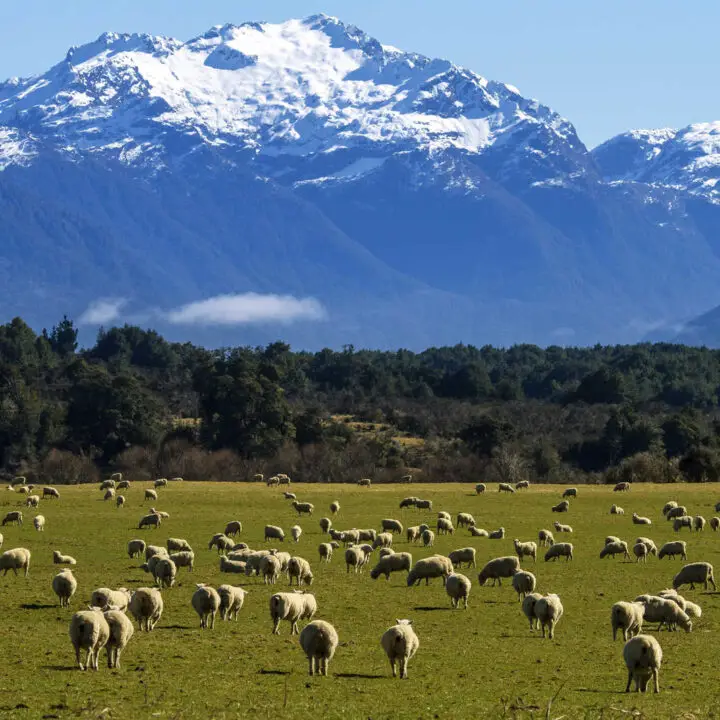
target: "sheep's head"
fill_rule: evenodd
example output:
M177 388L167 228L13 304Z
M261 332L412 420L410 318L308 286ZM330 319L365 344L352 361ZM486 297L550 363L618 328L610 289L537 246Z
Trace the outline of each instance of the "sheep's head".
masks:
M399 625L412 625L412 620L406 619L396 619L396 624Z

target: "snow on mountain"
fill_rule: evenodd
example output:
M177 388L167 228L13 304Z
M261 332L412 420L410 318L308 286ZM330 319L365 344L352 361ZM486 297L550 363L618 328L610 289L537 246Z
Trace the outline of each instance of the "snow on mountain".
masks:
M432 152L452 148L475 154L529 126L539 127L563 141L577 142L572 124L536 101L523 98L514 87L491 81L444 60L431 59L383 45L356 28L325 15L275 24L220 25L185 43L163 37L106 33L92 43L70 50L65 59L41 76L0 84L0 124L33 133L64 153L100 153L130 164L156 164L200 146L221 148L228 145L270 158L281 156L302 157L357 148L368 158L419 148ZM0 163L12 162L18 151L11 143L0 144Z

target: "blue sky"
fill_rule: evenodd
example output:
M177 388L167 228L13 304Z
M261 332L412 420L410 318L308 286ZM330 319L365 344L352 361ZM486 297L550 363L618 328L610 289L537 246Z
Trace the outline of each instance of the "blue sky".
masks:
M68 47L90 41L106 30L146 32L188 39L216 24L254 20L277 21L323 11L357 25L383 42L405 49L450 59L489 78L515 84L525 96L536 97L570 119L588 147L626 129L641 127L680 127L691 123L720 119L720 95L717 91L717 29L720 25L720 4L715 0L693 0L692 4L666 0L446 0L326 0L322 2L291 0L71 0L62 3L57 0L5 0L0 25L0 78L38 73L63 58Z

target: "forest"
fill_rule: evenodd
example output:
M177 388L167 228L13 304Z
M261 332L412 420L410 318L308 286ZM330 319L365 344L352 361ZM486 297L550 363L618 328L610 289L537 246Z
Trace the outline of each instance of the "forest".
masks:
M429 348L423 352L359 350L351 346L314 352L295 351L280 341L267 346L211 349L165 341L158 333L133 326L100 329L93 347L80 349L74 322L66 317L39 335L19 317L0 327L0 469L6 481L19 474L36 481L63 484L94 482L108 472L121 471L136 479L179 476L188 480L249 481L255 473L287 472L294 480L309 482L354 482L367 476L375 482L397 482L405 473L425 482L531 481L540 483L667 482L716 482L720 477L720 350L669 344L575 347L519 345L507 348L463 346Z

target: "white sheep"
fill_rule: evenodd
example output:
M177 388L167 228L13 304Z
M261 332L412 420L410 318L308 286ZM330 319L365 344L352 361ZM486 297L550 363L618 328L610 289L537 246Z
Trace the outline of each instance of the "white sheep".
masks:
M133 558L137 556L141 556L145 551L146 547L146 543L141 539L134 539L129 541L127 547L127 551L130 558Z
M370 487L372 482L371 479L367 478L362 478L364 479L360 479L357 481L357 485L363 487Z
M535 614L535 606L538 600L542 599L543 596L539 593L531 592L524 597L522 604L522 611L523 613L529 621L531 630L538 628L539 630L539 621Z
M33 524L36 531L40 532L44 531L46 521L44 515L38 515L33 518Z
M264 539L267 543L268 540L275 540L284 541L285 535L283 529L277 526L270 525L266 525L264 529Z
M646 692L649 681L652 677L654 684L654 692L659 694L659 674L662 658L662 650L657 640L649 635L637 635L627 641L623 649L623 657L628 673L628 679L625 692L630 692L630 688L633 681L635 682L636 692Z
M713 567L710 563L704 562L696 562L684 566L677 575L673 578L673 588L677 590L680 587L685 584L690 584L690 588L693 589L695 584L703 583L705 591L708 589L708 583L712 584L713 590L717 590L714 578L714 572Z
M571 497L576 498L578 493L577 488L572 487L574 488L569 488L565 489L562 495L562 498L566 498Z
M484 537L486 538L490 536L487 530L472 525L468 529L472 537Z
M683 506L676 505L667 512L665 516L667 521L672 520L677 518L687 516L687 507Z
M507 483L499 483L498 488L498 492L515 493L515 489L514 488L511 484Z
M224 555L220 555L219 568L220 572L225 573L245 574L248 566L245 561L231 559Z
M98 656L100 651L106 644L110 635L110 629L104 615L98 607L87 610L78 612L73 615L70 622L69 631L70 638L75 651L76 661L80 670L90 669L98 670ZM82 649L87 651L85 665L81 662L80 653Z
M696 531L703 531L707 523L703 516L698 515L693 518L693 526Z
M195 556L193 551L179 551L169 555L169 559L175 564L176 568L187 567L189 572L194 572L194 562Z
M616 492L625 492L630 490L630 483L626 482L619 482L614 486L613 491Z
M434 545L435 536L434 532L428 529L426 529L421 532L421 536L422 542L424 547L430 547Z
M191 599L192 606L200 618L200 625L202 629L214 629L215 617L221 605L221 599L219 593L212 587L203 583L198 583Z
M686 604L685 611L689 618L700 618L702 614L701 607L695 603L686 600Z
M238 614L244 604L245 596L248 591L238 587L225 584L218 587L217 591L220 597L220 615L224 622L233 619L237 621Z
M153 575L160 588L171 588L174 584L177 572L176 564L168 557L161 557L154 567Z
M517 555L520 560L524 557L531 557L535 562L537 558L537 546L535 542L520 542L518 539L514 539L513 544Z
M515 488L516 490L529 488L530 484L531 483L527 480L524 480L520 481L515 484Z
M264 584L276 584L282 572L282 562L273 554L264 556L260 559L259 568L259 573L263 578Z
M185 539L177 538L168 538L166 542L168 553L185 551L192 552L193 550L189 543Z
M145 489L144 494L144 499L147 500L156 500L158 499L158 495L156 491L152 489Z
M558 523L556 520L553 524L556 531L560 533L573 533L573 529L570 525Z
M456 523L458 528L474 526L476 522L473 516L469 513L460 512L457 516Z
M380 643L387 656L391 666L393 677L397 677L396 664L400 669L400 679L408 678L407 669L407 664L415 655L419 647L419 640L412 626L412 621L407 619L398 619L395 625L391 627L382 635Z
M352 566L355 573L362 572L363 567L368 561L368 557L360 547L354 545L347 548L345 552L346 572L349 573Z
M468 600L471 588L471 581L464 574L454 573L447 577L445 585L446 591L451 600L451 604L453 608L457 609L461 600L463 601L465 610L468 606Z
M331 543L321 543L318 548L319 552L320 560L329 563L331 560L334 548Z
M311 620L317 612L317 602L314 595L301 591L296 591L292 593L276 593L270 599L270 615L273 622L273 634L279 634L279 625L282 620L286 620L291 623L291 634L299 634L298 624L300 620Z
M302 533L302 529L299 525L295 525L291 527L290 532L292 538L294 542L298 542Z
M600 553L600 560L609 555L614 558L617 554L622 554L624 558L630 559L627 542L621 541L619 542L612 542L605 544Z
M551 512L561 513L568 512L570 506L568 500L564 500L559 503L551 507Z
M567 561L573 560L573 544L569 543L556 543L549 547L545 554L544 559L545 563L550 560L556 561L559 557L565 557Z
M444 518L438 518L436 528L438 535L449 534L453 535L454 531L454 527L451 521L443 517Z
M123 651L134 634L134 629L131 622L122 611L116 608L112 608L105 611L103 615L108 625L110 632L106 645L106 649L108 658L108 668L120 669L120 657Z
M16 523L18 526L22 526L23 522L23 515L21 511L9 511L4 517L1 524L4 526L8 524Z
M329 507L332 515L334 515L340 512L340 505L339 501L333 501L330 505Z
M299 642L309 662L309 675L320 674L327 676L329 661L333 658L339 641L337 633L333 626L323 620L317 620L309 623L300 634ZM357 483L364 484L362 480ZM368 479L367 486L371 483Z
M91 593L90 605L105 610L111 607L123 611L127 610L131 597L130 591L125 588L118 588L116 591L109 588L97 588Z
M426 580L426 586L431 578L442 577L444 583L446 577L450 575L453 571L452 564L447 558L438 555L423 559L417 561L408 574L407 579L407 583L408 587L421 583L422 578Z
M383 548L387 548L392 547L393 541L393 537L392 533L388 532L382 532L377 535L372 544L372 549Z
M486 492L486 485L483 483L477 483L475 487L476 494L480 494Z
M59 572L52 580L52 589L59 599L61 607L68 607L71 599L77 589L77 581L74 576L71 569L67 568Z
M327 534L332 526L332 522L330 518L325 517L320 519L319 524L322 532Z
M230 537L234 537L238 534L242 532L242 523L238 520L232 520L227 523L224 531L224 535Z
M312 515L315 506L311 503L293 501L292 506L300 516L304 514Z
M648 549L648 554L657 556L658 552L657 546L655 544L651 539L644 537L639 537L635 539L635 544L642 543L646 545Z
M717 532L720 527L720 517L715 516L711 518L709 522L710 526L713 531Z
M450 552L448 556L454 566L462 567L462 563L466 563L468 567L476 567L476 552L475 548L469 547L458 549Z
M153 507L150 508L150 513L154 514L160 517L162 520L167 519L171 516L168 512L158 510Z
M624 515L624 509L621 507L615 504L613 504L610 509L610 514L613 515Z
M693 527L693 518L689 516L685 515L685 516L676 517L673 521L673 531L678 532L684 527L688 527L691 531Z
M644 605L644 622L658 622L661 628L664 623L670 630L675 629L678 625L687 632L692 632L692 622L687 615L674 598L645 595L641 595L634 600Z
M130 487L130 482L126 480L122 481L121 481L116 484L116 488L117 490L122 489L129 489Z
M76 565L77 563L75 558L71 556L61 554L58 550L53 550L53 564Z
M24 576L27 577L29 573L29 568L31 556L30 551L25 548L15 548L4 552L0 557L0 570L4 571L5 576L9 570L12 570L17 577L18 570L24 570Z
M550 594L538 600L535 604L534 611L536 617L539 621L542 632L542 637L545 638L545 629L548 628L549 632L549 639L553 639L555 627L563 615L564 610L558 594Z
M208 544L208 549L216 548L218 553L226 552L233 549L235 545L234 541L223 533L216 533L211 539Z
M621 602L614 603L611 609L611 624L613 637L613 641L616 640L618 630L622 630L623 640L627 641L631 637L637 635L642 632L645 608L643 604L639 602Z
M145 548L144 553L146 561L155 556L160 556L167 557L168 553L165 547L152 545L147 545Z
M525 598L528 594L533 593L536 587L536 578L533 573L526 571L519 571L512 576L512 586L518 594L518 600Z
M152 631L161 618L164 608L164 603L160 591L156 588L152 588L143 587L137 589L132 595L128 608L138 624L141 631Z
M488 580L493 579L493 587L497 582L500 586L502 578L510 578L516 573L520 571L520 562L518 558L514 556L507 556L490 560L483 568L478 575L478 579L481 586L485 585Z
M450 515L447 511L439 511L437 515L438 520L439 519L444 519L450 522L452 521L452 519Z
M414 496L410 496L402 499L399 504L399 508L402 509L411 507L415 507L417 502L418 498Z
M156 528L160 526L163 519L158 515L154 513L151 513L147 515L142 517L139 522L138 529L141 529L145 527L152 527Z
M114 488L109 488L105 491L104 498L103 496L104 501L112 500L116 496L116 492Z
M673 559L679 554L683 560L687 560L687 555L686 551L687 543L684 541L674 541L665 543L660 549L658 554L658 558L661 559L666 556L667 556Z
M408 543L413 543L417 542L420 538L420 533L419 526L411 526L406 529L406 539Z
M412 555L406 552L394 553L380 557L376 565L370 572L370 576L373 580L384 574L388 581L392 572L405 571L409 573L411 569L413 560Z
M663 506L662 513L665 517L669 511L674 508L678 507L678 503L675 501L669 501Z
M647 517L640 516L635 512L633 512L632 519L633 524L640 525L651 525L652 521Z
M43 499L47 497L50 498L60 499L60 495L57 489L53 487L47 486L48 487L43 487L42 496Z
M296 500L297 498L296 494L292 492L288 492L286 491L284 492L283 493L283 498L287 500Z
M497 529L489 532L488 537L490 539L504 539L505 535L505 527L501 527Z
M119 494L116 498L116 508L120 508L124 507L126 500L124 496Z
M381 522L381 526L383 531L391 534L402 534L404 529L402 524L400 521L392 519L382 519Z
M649 547L644 543L640 542L633 545L633 552L636 558L636 562L647 562L647 556L649 553Z
M287 570L291 586L294 577L299 588L302 584L311 585L313 581L313 574L309 562L303 558L295 556L290 559Z
M678 594L677 590L673 589L666 589L657 593L657 596L672 600L678 605L679 605L684 612L686 608L687 602L683 597Z
M541 529L538 533L538 537L539 543L541 547L549 547L555 543L554 536L552 532L546 529Z

